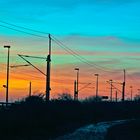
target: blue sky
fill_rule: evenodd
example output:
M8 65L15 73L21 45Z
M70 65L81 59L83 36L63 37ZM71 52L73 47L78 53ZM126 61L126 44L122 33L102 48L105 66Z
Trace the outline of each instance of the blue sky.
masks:
M94 0L33 0L19 0L21 1L15 0L0 0L0 13L1 19L7 21L21 25L27 26L41 30L45 30L54 34L79 34L83 35L106 36L116 36L123 37L140 39L140 26L139 28L140 20L140 1L136 0L98 0L100 1Z

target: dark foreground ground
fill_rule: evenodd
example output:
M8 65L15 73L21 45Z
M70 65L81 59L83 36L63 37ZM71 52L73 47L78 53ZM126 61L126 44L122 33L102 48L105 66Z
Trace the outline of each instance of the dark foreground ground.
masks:
M105 140L140 140L140 120L134 120L136 121L131 121L126 123L114 126L110 128L109 129L107 134Z
M134 118L139 120L140 116L140 102L126 102L122 103L106 102L86 102L70 101L66 101L56 100L48 102L47 103L38 98L35 97L22 102L17 104L13 104L12 106L7 108L3 107L0 108L0 140L43 140L52 139L70 132L72 132L76 129L89 124L105 121L115 120L130 119ZM120 136L122 131L116 130L113 130L118 128L114 128L109 131L107 138L110 139L112 136L109 135L112 133L118 132ZM137 126L130 125L130 129L134 127L140 128L138 124Z

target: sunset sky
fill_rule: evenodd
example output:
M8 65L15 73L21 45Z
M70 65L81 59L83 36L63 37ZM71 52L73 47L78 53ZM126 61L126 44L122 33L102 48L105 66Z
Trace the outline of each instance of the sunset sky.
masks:
M90 65L81 61L67 52L52 40L51 85L51 97L54 98L59 93L67 92L73 94L73 83L76 78L76 71L74 71L75 66L80 68L80 75L79 82L81 83L79 88L85 86L82 83L92 83L90 88L84 89L79 92L79 98L84 98L95 94L96 78L93 74L98 73L99 75L99 95L110 95L110 86L105 82L112 79L117 82L123 82L123 69L126 69L126 98L130 98L130 86L133 86L133 91L134 95L138 93L140 82L140 77L140 0L29 0L0 0L0 75L0 101L5 101L5 90L3 86L6 82L6 73L7 51L3 46L6 45L11 45L10 54L10 65L16 65L27 64L16 54L23 54L37 56L46 57L48 53L48 35L46 34L37 33L20 28L15 27L5 23L4 22L52 34L53 36L82 57L86 59ZM10 68L10 77L9 98L10 102L22 98L28 95L29 82L32 81L32 90L33 94L41 93L45 93L45 77L31 66L27 67L17 68ZM28 58L28 60L38 67L44 72L46 71L46 60ZM23 32L45 36L44 38L30 35ZM118 88L122 90L121 85L114 84ZM22 30L22 32L12 30L10 29ZM113 89L113 98L115 93ZM122 95L119 92L119 97Z

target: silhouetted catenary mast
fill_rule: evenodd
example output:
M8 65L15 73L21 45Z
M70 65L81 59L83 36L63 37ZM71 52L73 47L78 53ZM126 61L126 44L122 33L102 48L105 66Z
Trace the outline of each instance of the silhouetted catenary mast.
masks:
M112 95L113 85L112 87L113 80L111 80L113 79L109 80L111 86L110 91L110 100L112 103Z
M10 46L4 46L4 48L7 48L8 49L8 56L7 56L7 82L6 82L6 103L8 103L8 97L9 97L9 57L10 57ZM7 105L7 104L6 104Z
M122 88L122 101L125 101L125 89L126 79L125 73L126 74L125 68L123 72L124 72L124 80Z
M51 65L51 35L49 34L48 38L49 36L49 52L47 58L46 62L47 60L47 65L46 78L46 101L49 101L50 97L50 89L51 91L50 84L50 79Z
M31 96L32 88L32 84L30 80L29 85L29 98Z

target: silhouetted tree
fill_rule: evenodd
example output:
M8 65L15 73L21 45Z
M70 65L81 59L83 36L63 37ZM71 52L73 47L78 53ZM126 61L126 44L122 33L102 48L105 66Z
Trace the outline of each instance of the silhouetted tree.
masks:
M73 100L73 98L71 94L67 93L61 93L63 94L58 94L58 100L62 100L67 101Z
M44 101L44 95L43 94L39 94L37 95L33 95L29 97L27 97L21 101L22 103L31 104L39 104L44 103L45 99Z
M135 94L134 101L140 101L140 95L137 94L136 96Z
M100 96L95 97L97 96L91 96L87 98L83 101L88 102L101 102L102 101L102 97Z

